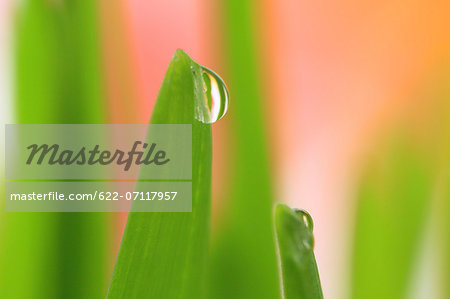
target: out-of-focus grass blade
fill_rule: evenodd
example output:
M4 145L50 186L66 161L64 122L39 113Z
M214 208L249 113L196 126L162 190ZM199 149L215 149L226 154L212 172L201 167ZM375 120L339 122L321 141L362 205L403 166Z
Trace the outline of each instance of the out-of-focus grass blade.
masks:
M444 194L445 198L444 199L444 206L442 216L445 225L444 230L445 234L444 235L444 251L446 254L444 257L443 270L444 274L444 278L442 281L446 282L450 281L450 217L448 217L450 214L450 165L448 165L446 178L446 191ZM444 298L450 298L450 284L444 282Z
M86 0L78 1L50 1L38 0L18 3L16 25L15 59L16 63L16 101L17 119L19 123L62 123L103 123L106 112L103 108L101 89L97 8L95 2ZM4 276L1 280L2 295L6 298L99 298L106 294L106 267L107 253L105 241L108 239L106 215L75 213L14 213L1 216L5 218L4 233L2 243L2 272Z
M444 188L444 192L442 192L442 209L440 215L441 220L438 222L443 225L440 232L442 237L442 248L443 258L441 266L441 272L443 276L441 280L443 283L443 298L450 298L450 284L448 283L450 280L450 216L449 218L450 212L450 163L448 162L446 171L445 175Z
M224 8L224 51L228 68L227 84L230 88L231 102L229 111L231 127L230 146L234 157L230 161L231 182L227 192L225 217L218 230L220 234L214 241L212 248L211 298L273 299L280 298L281 292L273 231L273 207L272 192L262 110L263 97L257 59L258 47L255 41L254 26L254 2L247 0L222 1Z
M318 271L313 250L313 239L312 228L307 225L304 219L290 208L282 204L277 204L275 212L275 224L280 258L282 271L283 291L285 299L314 299L323 298Z
M444 191L442 194L442 201L443 205L442 209L441 218L443 222L443 238L444 246L443 251L445 255L442 265L444 276L442 280L444 283L444 289L443 298L450 298L450 272L450 195L450 61L446 61L444 65L446 67L443 78L445 78L444 87L443 95L440 99L442 115L441 116L443 123L444 132L441 134L444 140L443 151L444 163L442 163L444 180Z
M439 272L444 276L439 278L442 283L442 298L450 298L450 261L450 167L450 60L448 59L439 64L438 76L432 81L434 82L432 93L427 99L432 99L436 104L434 108L432 117L429 121L433 124L432 130L438 141L433 143L433 150L437 152L438 160L438 166L440 175L438 186L438 199L436 212L438 217L437 226L438 236L440 248L439 249L441 261L440 266L441 268Z
M192 124L192 213L144 213L134 212L130 213L108 293L108 298L194 298L202 298L209 238L212 147L211 125L202 123L195 119L194 114L205 105L200 66L181 50L177 50L167 71L159 93L152 117L152 124Z
M433 178L431 170L432 166L419 149L416 144L402 134L388 141L384 147L377 148L377 153L371 164L366 170L361 187L357 214L353 269L353 289L352 297L364 299L377 298L392 299L405 298L408 289L420 238L427 218L432 191Z
M444 185L445 183L442 201L443 205L441 214L440 215L443 225L443 252L444 254L442 266L444 278L442 280L444 283L444 298L450 298L450 284L445 282L450 282L450 216L449 218L450 212L450 145L448 142L447 145L446 152L448 157L445 165L444 176ZM450 133L450 125L447 132ZM446 134L448 136L450 141L450 134ZM450 108L448 111L450 112Z

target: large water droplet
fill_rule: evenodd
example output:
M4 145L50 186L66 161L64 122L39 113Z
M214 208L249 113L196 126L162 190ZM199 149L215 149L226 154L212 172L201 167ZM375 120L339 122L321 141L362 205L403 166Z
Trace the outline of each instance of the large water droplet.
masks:
M227 110L228 106L229 95L227 86L224 82L216 73L211 70L207 68L202 66L203 89L205 97L206 104L208 108L209 112L209 119L204 120L209 123L213 123L222 118L225 114Z
M300 209L294 209L294 212L301 217L302 221L304 222L305 226L309 228L312 233L313 230L313 222L312 218L309 213L304 210Z

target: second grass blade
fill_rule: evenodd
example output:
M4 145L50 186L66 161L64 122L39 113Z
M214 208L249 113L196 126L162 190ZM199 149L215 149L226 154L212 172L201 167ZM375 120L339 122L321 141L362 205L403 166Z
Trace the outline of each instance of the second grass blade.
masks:
M289 299L319 299L323 298L318 271L313 251L313 241L312 228L308 227L304 219L287 206L283 204L277 204L275 212L275 224L281 264L284 294L284 298Z

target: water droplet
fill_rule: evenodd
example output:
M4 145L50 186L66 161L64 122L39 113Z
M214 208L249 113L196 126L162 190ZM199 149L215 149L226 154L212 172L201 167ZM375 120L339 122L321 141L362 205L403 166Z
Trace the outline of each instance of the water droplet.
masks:
M310 238L306 239L302 239L304 240L302 242L304 247L309 250L312 249L313 249L314 245L314 240L313 238L309 239Z
M202 66L203 91L205 96L205 100L209 111L209 119L205 122L213 123L222 118L225 114L227 112L229 96L228 89L225 83L216 73L211 70L207 68Z
M303 239L303 246L308 249L312 249L314 248L314 244L313 227L314 227L312 218L309 213L304 210L300 209L293 209L296 214L300 217L304 224L309 230L310 234L310 236Z
M303 223L309 231L310 233L305 236L303 240L303 246L308 249L314 249L314 237L313 235L314 223L310 214L304 210L300 209L293 209L296 215L297 214L298 215Z
M314 226L312 218L309 213L304 210L300 209L294 209L294 212L301 217L302 221L304 222L305 226L309 228L312 233L313 230L313 226Z

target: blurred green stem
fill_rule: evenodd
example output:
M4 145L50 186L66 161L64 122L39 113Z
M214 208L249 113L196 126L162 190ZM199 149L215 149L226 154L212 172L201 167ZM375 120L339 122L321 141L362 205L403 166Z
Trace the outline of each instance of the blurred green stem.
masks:
M226 61L229 67L227 81L230 91L229 120L231 124L230 144L233 155L229 160L232 175L225 200L227 204L224 220L219 229L219 235L212 245L211 288L210 298L239 298L246 299L255 298L259 299L266 298L275 299L281 296L272 220L272 208L273 204L271 182L262 109L263 96L257 58L258 48L253 30L254 14L255 10L253 6L258 4L248 0L231 0L222 2L224 8L224 50Z
M16 100L17 122L30 124L103 123L106 115L103 100L99 53L98 12L95 1L83 0L74 2L70 1L52 1L37 0L18 3L15 37L16 87ZM110 237L108 230L109 214L67 213L10 213L5 215L5 231L3 236L1 257L3 266L1 283L2 297L7 298L100 298L106 294L106 263L108 259L107 247Z

